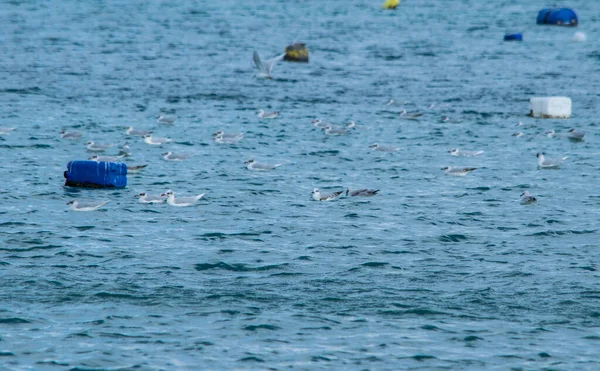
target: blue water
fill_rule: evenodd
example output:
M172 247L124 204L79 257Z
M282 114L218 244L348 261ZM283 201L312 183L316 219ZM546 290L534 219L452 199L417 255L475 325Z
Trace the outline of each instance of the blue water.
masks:
M17 128L9 135L0 135L0 178L0 368L9 370L348 369L599 370L600 310L598 222L600 214L598 127L600 79L600 2L571 0L581 19L577 29L535 25L538 10L549 4L539 1L404 1L396 11L381 11L379 1L261 1L209 1L13 1L0 4L0 126ZM124 191L63 188L66 162L91 156L83 144L89 140L118 145L129 142L133 154L126 162L149 165L142 173L129 176ZM271 81L253 79L252 50L270 58L294 41L308 43L310 64L278 63ZM565 95L573 99L573 117L567 121L528 118L530 96ZM140 204L133 196L140 192L160 193L170 188L178 195L206 193L206 198L190 208ZM343 198L330 202L311 201L310 193L315 186L328 193L349 187L381 189L374 198ZM353 119L358 125L348 136L328 137L310 124L316 118L339 124ZM158 148L123 133L129 124L175 140ZM73 199L111 201L95 212L73 212L65 203ZM559 170L538 170L535 154L542 151L550 157L570 156ZM210 139L215 130L246 133L239 145L218 145ZM284 165L273 172L249 172L242 163L250 158ZM572 126L586 132L583 143L544 136L546 129L563 134ZM447 176L440 169L447 165L478 167L466 177ZM168 150L192 155L183 162L166 162L159 155ZM451 157L448 149L485 150L479 157ZM374 142L400 147L398 152L385 154L367 148ZM537 205L519 205L519 195L526 189L539 198ZM282 111L276 120L257 120L257 109ZM178 117L173 126L156 125L155 116L161 113ZM401 119L402 108L425 113L419 121ZM524 33L523 43L501 41L506 31ZM60 139L61 129L84 133L79 141ZM572 42L574 31L586 32L586 42Z

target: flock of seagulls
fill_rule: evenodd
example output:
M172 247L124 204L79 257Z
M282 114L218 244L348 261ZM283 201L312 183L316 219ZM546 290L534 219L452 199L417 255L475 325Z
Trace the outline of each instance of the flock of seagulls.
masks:
M175 197L175 193L171 189L159 194L140 193L136 195L140 203L149 204L156 204L165 202L171 206L184 207L193 205L203 198L205 193L193 196ZM317 187L312 190L312 199L316 201L333 201L343 196L350 197L372 197L378 194L379 189L346 189L324 194ZM357 125L353 120L341 125L335 125L316 118L311 124L322 131L325 136L340 136L349 134ZM275 64L284 58L284 54L263 62L256 50L253 54L253 60L257 71L256 78L272 79L272 71ZM130 125L125 131L127 135L140 137L147 145L160 146L172 142L170 138L153 136L151 132L146 130L137 130ZM218 144L224 144L235 145L244 138L244 133L226 133L222 131L218 131L212 134L213 141ZM67 203L73 211L92 211L101 208L109 201L85 201L73 200ZM546 158L542 152L537 153L538 165L539 169L558 169L569 156L564 156L560 158ZM250 159L244 162L248 170L261 172L274 170L283 165L259 162L254 159ZM88 160L97 161L116 162L129 155L129 146L125 143L117 156L92 155ZM456 176L465 176L478 169L472 167L462 167L446 166L440 169L447 175ZM479 150L475 151L453 148L447 152L453 156L472 157L482 155L485 151ZM85 143L87 151L100 153L112 148L113 144L105 144L89 141ZM168 151L161 155L165 161L184 161L190 155ZM418 121L423 117L423 112L409 112L403 108L398 114L401 119ZM374 143L369 146L373 150L387 153L399 151L399 148L392 145ZM584 133L573 128L561 135L572 141L583 141ZM257 112L258 120L275 119L280 115L280 111L268 112L261 109ZM173 125L177 118L160 114L156 119L157 123L163 125ZM527 191L521 195L520 204L529 205L537 202L536 198ZM63 130L58 134L65 139L77 139L81 138L81 133ZM128 173L138 173L148 165L128 166ZM9 135L15 128L0 127L0 135ZM547 137L552 138L559 135L552 129L544 133ZM439 121L446 122L460 122L460 120L452 120L444 115ZM408 102L399 103L393 100L389 100L386 105L403 105ZM511 134L516 137L521 137L525 134L521 131ZM432 109L439 108L432 103L428 108ZM515 126L528 127L520 122Z

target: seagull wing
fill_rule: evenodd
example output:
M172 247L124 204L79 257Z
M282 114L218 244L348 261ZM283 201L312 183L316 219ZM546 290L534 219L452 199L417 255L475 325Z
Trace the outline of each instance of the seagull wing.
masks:
M276 63L284 59L285 54L281 54L283 55L280 55L267 61L263 64L264 68L269 75L270 75L273 68ZM256 59L255 62L256 64Z
M263 63L260 58L259 54L255 51L253 53L253 60L257 69L262 72L267 72L265 67Z

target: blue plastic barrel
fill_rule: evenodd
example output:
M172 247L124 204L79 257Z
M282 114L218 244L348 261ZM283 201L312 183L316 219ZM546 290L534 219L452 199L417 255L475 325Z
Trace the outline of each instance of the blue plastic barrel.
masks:
M548 24L552 25L573 26L578 26L578 19L576 13L572 9L568 8L546 8L541 10L538 14L537 19L537 24Z
M72 161L67 164L67 171L63 172L66 179L65 186L102 188L106 187L123 188L127 186L127 167L125 163L86 161Z
M513 34L505 34L504 37L504 41L522 41L523 37L522 33L515 33Z

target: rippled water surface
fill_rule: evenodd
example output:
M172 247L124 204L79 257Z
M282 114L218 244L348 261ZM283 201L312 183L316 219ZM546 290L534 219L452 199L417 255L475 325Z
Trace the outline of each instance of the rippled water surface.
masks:
M17 128L0 139L0 273L0 366L7 370L174 369L516 369L596 370L600 368L599 171L600 2L573 0L582 24L576 29L535 25L536 12L548 4L538 1L404 1L396 11L381 11L379 1L317 1L6 1L0 7L0 126ZM149 164L140 174L129 174L126 190L64 188L66 162L90 157L85 141L115 144L106 154L112 155L127 141L132 149L127 164ZM306 42L310 51L310 64L277 63L273 81L253 78L252 50L270 58L294 41ZM527 118L530 96L565 95L573 99L573 117L567 121ZM205 199L190 208L139 204L133 195L141 192L160 193L171 188L178 195L206 193ZM314 202L309 195L315 186L325 193L351 188L376 188L380 193L373 198L343 197L331 202ZM339 125L354 119L357 127L345 136L328 136L310 124L316 118ZM128 125L174 139L171 144L155 147L124 133ZM95 212L73 212L65 204L72 199L111 201ZM552 157L570 156L559 170L537 169L536 152ZM210 135L217 130L246 133L237 145L216 144ZM283 165L272 172L249 172L242 163L250 158ZM450 177L439 170L446 165L478 168L466 177ZM586 132L583 142L572 142L563 136L571 126ZM448 149L484 150L478 157L452 157ZM536 205L519 205L519 195L527 189L539 199ZM505 31L524 31L524 42L502 42ZM167 162L160 155L167 151L191 155L182 162ZM373 142L400 147L394 154L371 151ZM157 125L155 118L160 113L177 117L173 126ZM282 112L275 120L258 120L257 109ZM79 140L61 139L59 130L82 132ZM400 110L423 112L418 121L401 117ZM572 42L575 30L587 34L586 42ZM553 139L543 135L550 128L558 132Z

